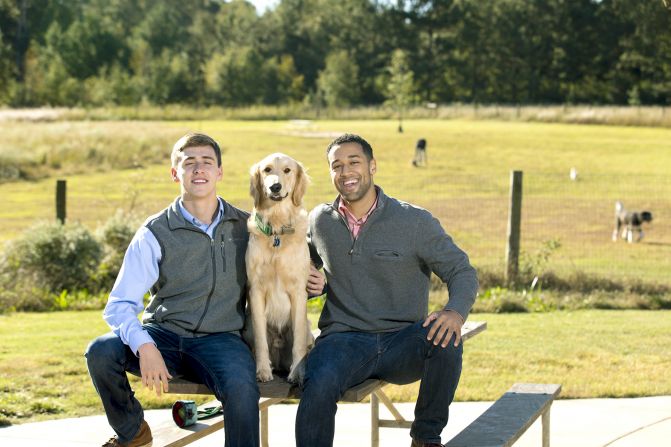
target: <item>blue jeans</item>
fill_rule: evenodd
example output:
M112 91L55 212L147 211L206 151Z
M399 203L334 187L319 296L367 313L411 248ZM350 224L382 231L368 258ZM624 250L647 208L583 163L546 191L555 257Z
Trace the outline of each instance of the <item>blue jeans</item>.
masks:
M172 377L180 376L206 384L222 403L224 411L226 447L249 446L255 447L259 445L259 392L256 380L254 359L247 345L237 335L229 333L212 334L196 338L180 336L151 323L145 326L161 353ZM109 422L122 443L128 443L137 433L144 416L142 408L130 386L126 372L140 376L139 360L117 335L110 332L92 341L85 354L91 379L101 399Z
M296 433L297 447L329 447L333 445L337 402L347 389L370 378L377 378L396 384L406 384L421 379L419 394L415 409L415 417L410 434L412 438L425 443L441 443L440 435L448 420L450 405L457 387L461 371L463 349L462 344L455 348L452 340L446 348L435 346L427 338L429 328L422 328L422 321L398 331L389 333L373 333L351 332L334 333L318 339L315 346L308 355L305 380L296 418Z

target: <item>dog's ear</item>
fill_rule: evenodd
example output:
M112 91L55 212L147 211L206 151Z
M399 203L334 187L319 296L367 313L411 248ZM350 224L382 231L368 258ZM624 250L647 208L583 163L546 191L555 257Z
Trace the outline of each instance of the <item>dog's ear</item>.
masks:
M296 169L296 181L292 193L292 201L295 206L298 207L302 205L302 200L305 193L310 180L302 164L296 161L297 168Z
M256 164L251 167L250 172L250 194L253 199L255 208L259 207L261 202L263 191L263 186L259 166L260 165Z

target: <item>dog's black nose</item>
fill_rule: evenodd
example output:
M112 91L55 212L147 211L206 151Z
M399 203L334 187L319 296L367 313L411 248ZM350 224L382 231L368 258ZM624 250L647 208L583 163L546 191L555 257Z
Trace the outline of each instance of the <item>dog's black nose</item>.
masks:
M281 190L282 186L281 184L277 183L275 183L269 188L272 193L277 193Z

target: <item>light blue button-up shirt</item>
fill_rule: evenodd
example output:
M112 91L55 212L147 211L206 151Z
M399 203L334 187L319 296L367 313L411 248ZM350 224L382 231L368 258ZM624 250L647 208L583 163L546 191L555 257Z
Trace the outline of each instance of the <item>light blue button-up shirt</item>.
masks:
M114 285L103 313L103 317L114 333L137 355L139 347L146 343L153 343L152 338L139 321L137 315L144 310L144 296L156 282L159 276L159 263L161 259L161 251L159 243L153 233L147 227L143 226L138 229L131 242L125 254L123 263ZM223 217L224 209L223 199L219 198L218 210L209 225L201 222L187 211L180 199L179 204L180 211L186 220L206 233L212 238L216 227Z

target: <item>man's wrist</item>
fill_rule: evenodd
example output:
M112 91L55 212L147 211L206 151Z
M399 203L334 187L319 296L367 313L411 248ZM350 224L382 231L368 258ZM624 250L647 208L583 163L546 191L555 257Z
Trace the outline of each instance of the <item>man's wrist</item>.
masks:
M141 352L142 351L148 349L150 345L156 347L155 343L153 342L145 342L140 345L137 350L136 355L139 359Z
M456 314L459 318L461 322L462 326L465 322L465 320L463 316L457 311L453 309L443 309L444 311L449 312Z

